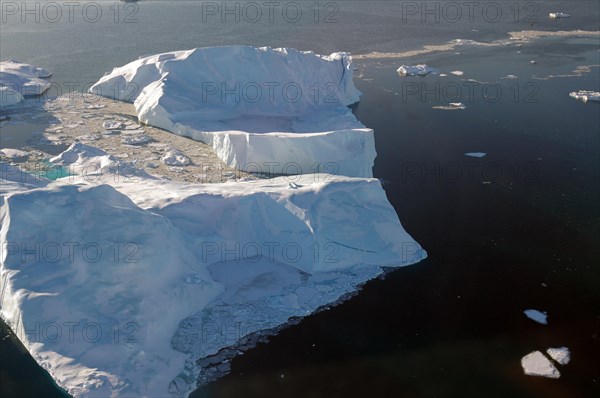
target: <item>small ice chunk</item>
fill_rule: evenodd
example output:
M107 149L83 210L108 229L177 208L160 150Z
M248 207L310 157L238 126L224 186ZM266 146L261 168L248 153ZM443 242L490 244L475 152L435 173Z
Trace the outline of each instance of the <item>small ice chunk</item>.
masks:
M560 18L569 18L570 16L571 15L561 12L552 12L550 13L549 14L549 18L555 19Z
M6 148L1 150L0 151L0 155L12 160L22 160L26 159L29 155L29 153L21 150L15 149Z
M518 79L518 77L519 76L510 74L508 75L507 75L503 77L500 78L502 79Z
M103 128L104 128L108 130L115 130L124 129L125 127L124 123L117 121L105 121L103 124Z
M180 151L176 149L174 149L165 153L161 160L164 164L171 166L185 166L191 163L190 159Z
M562 365L567 365L570 361L570 352L568 348L566 347L562 347L558 348L548 348L546 352L553 360Z
M530 64L535 64L533 65L537 64L537 61L533 60L532 60L531 59Z
M524 311L524 314L529 318L541 324L547 325L547 314L546 312L542 312L534 309L528 309Z
M148 162L147 164L146 162L146 167L154 169L159 167L158 166L157 164L152 162Z
M600 92L597 92L585 90L581 90L576 92L571 92L569 95L573 98L580 100L585 103L589 101L596 101L596 102L600 101Z
M455 71L451 71L450 73L457 76L463 76L464 74L464 72L462 71L457 70Z
M528 354L522 358L521 363L523 369L525 374L535 376L541 376L551 378L560 378L560 373L557 368L553 365L551 361L539 351L535 351Z
M407 65L403 65L396 71L402 76L419 76L423 77L429 74L437 74L440 72L436 69L430 67L425 64L421 64L412 66Z
M134 145L142 145L147 143L151 141L153 139L147 135L141 134L142 135L137 135L127 136L122 138L122 142L123 144Z
M106 105L102 104L92 104L87 106L86 105L86 109L101 109L106 107Z
M482 158L486 156L487 154L488 153L478 152L468 152L470 153L466 153L463 155L470 157Z

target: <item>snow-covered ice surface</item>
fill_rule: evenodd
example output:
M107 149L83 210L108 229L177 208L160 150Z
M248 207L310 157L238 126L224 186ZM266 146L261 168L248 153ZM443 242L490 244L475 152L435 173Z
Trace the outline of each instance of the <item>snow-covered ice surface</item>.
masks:
M538 323L546 325L548 323L547 320L547 314L546 312L542 312L534 309L528 309L523 311L526 316L530 319Z
M418 262L427 255L402 227L378 180L318 174L219 184L191 184L152 177L94 147L77 142L51 161L69 168L74 175L50 183L3 164L1 222L2 254L1 314L39 364L49 371L58 384L75 396L186 396L196 385L196 381L206 382L227 371L227 359L238 352L235 344L246 344L253 334L276 330L294 317L305 316L358 290L361 284L383 273L385 267L400 267ZM59 324L63 337L52 340L31 332L37 327L45 330ZM37 248L39 256L26 254Z
M20 63L14 60L0 62L0 108L15 105L23 101L23 96L30 95L39 95L45 92L51 85L45 78L52 76L50 72L42 68L27 64Z
M397 69L397 73L403 76L419 76L423 77L429 74L438 74L439 72L438 70L429 66L425 64L420 64L418 65L402 65Z
M570 361L570 350L566 347L561 347L559 348L548 348L546 352L553 360L562 365L567 365Z
M134 103L140 121L212 145L218 156L228 165L243 170L267 172L273 174L305 174L325 170L336 174L357 177L371 177L374 160L376 156L373 131L360 123L353 115L348 106L359 101L360 93L353 84L350 56L346 53L336 53L326 56L285 48L281 49L229 46L204 48L166 53L139 59L115 70L102 78L90 89L92 93Z
M551 378L560 378L560 372L548 358L544 354L539 351L535 351L528 354L522 358L521 363L523 369L525 374L535 376L541 376Z

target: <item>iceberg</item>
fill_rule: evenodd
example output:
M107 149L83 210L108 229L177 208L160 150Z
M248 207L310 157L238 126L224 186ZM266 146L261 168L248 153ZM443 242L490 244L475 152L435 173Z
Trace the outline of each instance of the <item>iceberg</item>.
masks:
M211 380L210 365L216 361L220 370L228 368L217 361L227 348L287 324L291 318L305 316L358 290L360 285L384 272L384 267L410 266L427 255L403 228L378 179L372 179L316 174L217 184L193 184L160 179L134 170L131 164L122 164L100 149L77 142L51 161L71 169L74 174L51 182L3 164L0 209L2 252L0 259L0 313L37 362L47 370L60 386L75 397L120 396L186 396L196 385L196 380Z
M0 62L0 108L17 104L23 101L23 96L43 94L51 85L46 79L51 76L51 73L45 69L13 60Z
M354 177L372 177L372 168L376 155L373 130L366 128L354 116L349 106L359 101L360 92L355 88L352 78L351 57L346 53L336 53L326 56L285 48L274 49L267 47L227 46L194 49L160 54L142 58L115 69L90 88L91 93L134 103L140 121L211 145L217 154L228 166L251 172L291 175L325 172Z

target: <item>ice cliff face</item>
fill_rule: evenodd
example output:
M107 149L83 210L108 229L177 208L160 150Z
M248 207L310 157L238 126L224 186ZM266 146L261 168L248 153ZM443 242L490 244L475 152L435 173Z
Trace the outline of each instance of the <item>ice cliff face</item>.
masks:
M360 92L354 86L349 54L337 53L326 56L290 49L280 49L231 46L205 48L161 54L140 59L114 70L90 88L92 93L134 103L140 121L211 144L218 155L229 165L243 170L282 174L306 174L327 170L336 174L359 177L371 177L373 163L376 156L373 131L364 127L353 115L348 106L359 101Z

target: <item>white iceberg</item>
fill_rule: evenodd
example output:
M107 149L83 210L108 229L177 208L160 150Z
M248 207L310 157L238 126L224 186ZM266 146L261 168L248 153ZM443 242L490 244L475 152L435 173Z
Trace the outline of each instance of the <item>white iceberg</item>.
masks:
M186 396L198 380L208 380L203 370L216 360L214 355L255 333L280 327L292 317L304 316L355 291L364 282L383 273L383 266L400 267L420 261L427 255L402 227L378 180L343 177L319 174L220 184L188 184L153 178L142 172L120 175L121 164L99 149L77 143L51 161L83 174L86 166L97 164L93 180L89 175L75 175L49 182L3 166L0 237L2 242L0 312L35 359L64 388L75 397L112 396ZM195 365L198 358L209 358L204 366Z
M542 312L534 309L528 309L523 311L526 316L530 319L533 320L538 323L542 324L547 325L547 314L546 312Z
M570 361L570 350L566 347L561 347L559 348L548 348L547 351L546 351L551 358L558 363L562 365L567 365Z
M437 69L430 67L425 64L420 64L412 66L408 65L403 65L397 69L397 73L403 76L419 76L423 77L429 74L438 74L439 72Z
M581 101L585 103L589 101L599 102L600 100L600 92L591 91L587 90L582 90L578 91L569 93L570 97L574 98Z
M139 59L112 71L89 89L92 93L134 103L140 121L211 145L219 157L228 165L246 171L256 171L273 174L301 174L325 172L358 177L371 177L374 160L376 156L373 131L356 120L348 106L359 101L360 92L355 88L352 78L351 58L347 53L336 53L326 56L284 48L279 49L230 46L205 48L166 53Z
M0 87L7 87L12 91L8 92L1 92L2 96L0 103L0 107L11 105L15 104L15 99L8 99L6 104L4 100L5 95L12 95L12 92L17 92L23 96L32 95L40 95L46 91L51 85L46 79L52 75L45 69L36 67L28 64L24 64L14 60L0 62Z
M535 376L541 376L551 378L560 378L560 372L544 354L539 351L535 351L528 354L522 358L521 363L523 369L525 374Z

